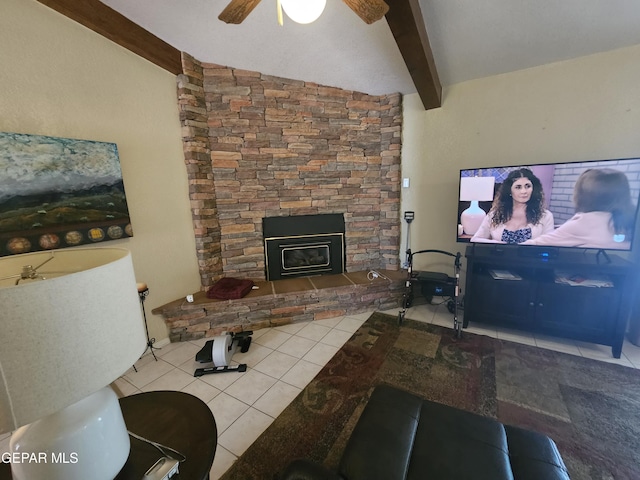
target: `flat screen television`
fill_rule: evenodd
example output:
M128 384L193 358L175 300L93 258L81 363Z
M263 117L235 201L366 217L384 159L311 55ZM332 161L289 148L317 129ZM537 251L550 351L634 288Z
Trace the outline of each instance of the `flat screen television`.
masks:
M629 158L578 162L466 169L460 171L457 231L457 241L462 242L500 244L606 250L631 250L640 194L640 158Z

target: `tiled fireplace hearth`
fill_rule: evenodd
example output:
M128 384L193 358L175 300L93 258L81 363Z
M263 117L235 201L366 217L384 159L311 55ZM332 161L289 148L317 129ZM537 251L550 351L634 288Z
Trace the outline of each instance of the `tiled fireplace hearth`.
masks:
M178 95L198 261L203 292L221 277L249 278L257 282L267 281L263 224L265 218L340 214L344 220L343 257L346 274L376 270L398 270L400 254L400 159L402 116L400 94L375 96L201 62L183 54L184 75L178 75ZM274 312L278 323L288 317L277 312L278 308L304 309L319 302L305 295L286 300L286 308L279 305L280 297L271 299L272 306L257 303L246 311L250 317L267 318L256 310ZM194 336L196 318L175 320L163 307L161 311L170 327L172 340L184 338L185 321ZM308 244L304 261L322 265L328 246ZM204 321L199 335L209 335L221 326L234 326L222 312L219 321ZM370 303L365 292L351 307L364 309ZM345 292L370 287L347 282ZM302 252L291 252L290 260ZM286 268L298 268L289 262Z
M171 342L191 340L219 335L225 332L240 332L304 321L318 320L359 313L370 310L386 310L398 308L405 289L406 272L381 270L382 277L369 280L368 272L357 272L333 275L255 282L258 288L239 300L210 300L203 291L194 294L194 303L189 303L183 298L153 310L153 314L163 314L170 331Z

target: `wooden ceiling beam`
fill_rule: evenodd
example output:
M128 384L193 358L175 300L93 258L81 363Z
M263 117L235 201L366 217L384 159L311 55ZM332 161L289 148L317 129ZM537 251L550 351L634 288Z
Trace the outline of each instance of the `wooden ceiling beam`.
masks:
M98 0L37 0L41 3L70 18L175 75L182 73L181 52ZM440 108L442 91L418 0L386 0L389 7L386 18L396 42L403 57L425 109Z
M176 75L182 73L181 52L98 0L37 0L41 3L94 31L123 47L146 59L156 65Z
M437 72L426 29L418 0L386 0L390 7L387 13L386 18L425 109L432 109L441 107L442 93L442 87Z

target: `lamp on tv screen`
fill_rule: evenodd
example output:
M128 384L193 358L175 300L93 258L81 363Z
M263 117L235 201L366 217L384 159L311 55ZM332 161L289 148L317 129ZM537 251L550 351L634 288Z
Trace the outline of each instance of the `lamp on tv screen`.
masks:
M640 190L640 158L471 169L461 170L458 203L457 240L461 242L546 246L620 250L631 250ZM475 191L469 185L493 185L491 194L468 193ZM469 225L466 212L469 208L483 213L475 217L476 225Z
M460 177L460 201L470 201L470 206L460 214L460 223L463 227L464 232L471 235L475 234L486 216L486 211L479 207L479 201L491 201L494 196L494 187L495 181L494 177L489 176L485 177L472 176Z

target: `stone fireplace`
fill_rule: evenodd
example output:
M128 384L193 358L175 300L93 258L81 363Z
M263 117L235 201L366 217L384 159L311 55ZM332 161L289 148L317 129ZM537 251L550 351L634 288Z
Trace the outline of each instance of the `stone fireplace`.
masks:
M195 246L203 292L222 277L246 278L272 284L263 286L275 297L238 301L225 309L206 301L187 306L182 303L157 309L166 317L172 340L214 335L222 329L236 330L318 316L356 311L394 301L384 299L391 287L383 285L370 286L365 273L370 269L398 271L400 259L400 159L402 116L400 94L376 96L197 61L183 53L183 74L178 76L178 99L195 237ZM264 238L271 236L263 218L291 218L309 215L340 215L344 222L342 252L334 253L335 245L306 238L304 245L296 242L281 244L278 253L282 280L267 281L267 264ZM309 283L310 293L282 297L275 283L294 281L329 267L327 258L344 260L339 270L347 271L337 287L345 291L319 290L318 282ZM301 263L313 263L316 270L302 272ZM313 230L303 235L309 237L318 234Z
M345 256L344 251L345 237L345 226L343 214L325 214L323 215L309 215L282 217L269 217L263 219L263 227L266 273L266 280L274 280L304 276L343 273L345 269Z
M178 93L181 112L185 158L189 178L196 247L203 290L223 276L266 280L262 218L334 214L343 214L345 225L345 268L349 271L376 269L398 269L400 254L400 159L402 112L400 94L376 96L211 64L204 64L183 53L184 74L178 77Z

